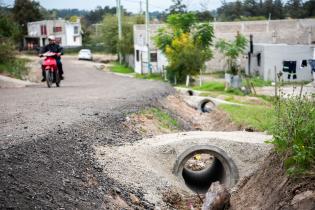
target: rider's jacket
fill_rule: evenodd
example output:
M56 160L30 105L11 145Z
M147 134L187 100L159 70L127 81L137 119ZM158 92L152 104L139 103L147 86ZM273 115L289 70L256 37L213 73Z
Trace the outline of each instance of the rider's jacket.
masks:
M62 56L63 54L63 49L60 45L56 44L50 44L46 45L46 46L42 48L42 52L41 53L43 54L49 51L55 53L61 53Z

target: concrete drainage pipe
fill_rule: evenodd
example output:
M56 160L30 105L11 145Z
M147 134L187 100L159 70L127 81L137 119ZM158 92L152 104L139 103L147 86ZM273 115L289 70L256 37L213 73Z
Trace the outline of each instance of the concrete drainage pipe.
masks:
M178 177L185 183L188 188L195 192L200 193L206 193L210 186L212 182L219 181L227 187L232 188L237 182L239 178L238 170L233 160L221 149L215 146L209 145L201 145L199 146L195 146L188 149L180 155L177 159L173 169L173 173ZM189 159L197 154L209 154L213 156L213 160L211 165L199 171L194 171L189 169L185 167L185 165Z
M188 90L187 93L188 96L193 96L194 94L195 93L191 90Z
M214 110L216 105L215 104L214 102L208 99L204 99L202 100L198 103L198 107L197 107L199 111L204 113L206 112L210 112Z

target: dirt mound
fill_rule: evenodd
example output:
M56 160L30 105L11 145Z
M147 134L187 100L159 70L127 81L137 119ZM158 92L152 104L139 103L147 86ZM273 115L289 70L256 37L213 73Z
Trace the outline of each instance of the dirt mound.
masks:
M162 103L164 108L169 110L173 113L179 118L183 121L192 126L192 128L196 130L209 131L237 131L242 129L233 123L229 118L228 114L218 109L216 109L209 113L201 113L197 110L187 105L179 95L171 95L166 98Z
M315 177L311 178L291 178L287 176L280 157L276 153L271 153L266 159L264 163L258 171L252 176L250 178L244 179L238 191L233 194L231 200L231 210L246 209L301 209L301 208L294 206L293 198L302 193L308 191L315 191ZM315 206L314 206L309 209L315 209ZM308 204L312 205L311 200Z

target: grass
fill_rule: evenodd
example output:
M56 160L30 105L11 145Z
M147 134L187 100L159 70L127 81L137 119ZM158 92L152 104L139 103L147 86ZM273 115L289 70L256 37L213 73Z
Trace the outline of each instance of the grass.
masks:
M161 127L167 129L172 130L176 130L180 128L178 121L172 117L166 112L158 108L149 108L142 111L141 114L146 115L151 115L156 119L157 119Z
M258 87L271 86L272 82L273 81L266 81L262 79L259 77L251 77L253 78L248 78L249 82L251 82L252 83L254 87ZM244 86L248 85L246 83L246 79L243 80L243 84Z
M136 73L135 78L143 79L152 80L156 80L163 81L164 79L161 74L157 73L153 73L151 74L137 74Z
M28 69L26 66L27 61L28 63L28 59L22 58L17 58L14 60L3 63L0 63L0 73L19 79L23 79L24 76L28 74Z
M134 70L132 68L128 67L125 66L118 63L113 63L113 64L110 68L110 69L112 72L125 74L134 73Z
M236 123L238 126L245 127L249 127L254 129L258 131L266 131L271 132L274 124L276 114L275 113L274 109L271 107L255 105L248 105L240 106L221 104L219 108L228 113L232 121Z
M201 86L199 86L193 87L194 90L205 91L224 91L225 89L225 87L224 83L218 82L210 82L206 83Z

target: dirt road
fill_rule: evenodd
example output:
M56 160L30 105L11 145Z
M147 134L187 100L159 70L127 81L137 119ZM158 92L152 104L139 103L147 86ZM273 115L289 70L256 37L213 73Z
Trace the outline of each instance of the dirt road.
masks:
M158 82L152 82L117 76L97 70L92 63L67 58L64 59L65 79L62 83L62 87L49 89L43 84L38 84L27 88L7 89L0 89L0 208L29 209L111 209L111 205L107 195L111 193L119 193L131 207L133 204L128 198L131 193L141 198L141 189L130 189L104 176L101 168L93 159L93 145L117 145L135 141L142 137L138 134L125 128L122 123L125 118L125 114L135 111L140 107L149 105L159 98L173 91L170 87ZM136 205L145 209L154 208L151 204L142 200Z

